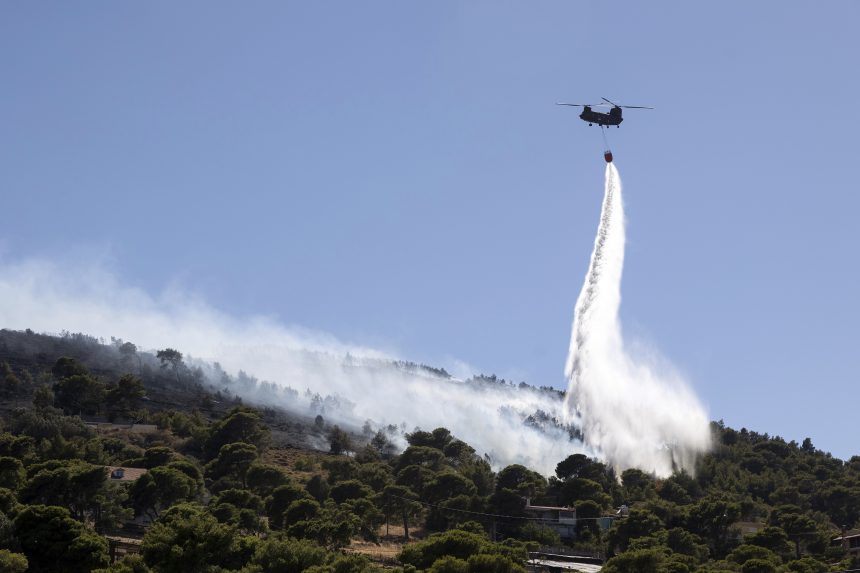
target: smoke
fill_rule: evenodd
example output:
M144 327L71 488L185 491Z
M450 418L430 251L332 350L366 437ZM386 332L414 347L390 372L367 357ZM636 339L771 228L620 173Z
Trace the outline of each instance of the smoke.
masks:
M357 428L369 420L375 428L394 426L404 429L445 427L490 458L496 468L517 462L550 475L558 462L575 452L598 456L620 470L633 466L665 477L676 467L692 470L696 455L709 445L708 417L694 395L672 369L633 355L624 347L618 317L624 250L624 227L620 179L612 163L606 170L606 193L590 268L577 302L566 372L570 384L566 401L556 392L517 387L490 379L466 381L454 379L440 370L399 362L396 353L343 342L330 335L280 323L268 317L232 317L179 289L169 289L157 296L122 284L103 265L32 260L0 265L0 328L56 333L69 330L107 339L114 337L133 342L141 349L177 348L217 386L224 371L237 379L242 398L307 414L324 408L325 420ZM269 384L247 383L250 375ZM462 373L462 362L454 366Z
M624 259L625 231L620 177L613 163L608 163L606 170L605 194L600 221L588 272L576 304L569 353L565 370L569 385L565 407L568 415L575 416L582 428L588 446L620 469L634 467L665 477L678 467L692 472L697 454L706 450L710 443L708 417L703 407L680 376L669 366L647 358L633 355L625 347L618 316L621 299L620 289Z
M108 340L113 337L133 342L144 351L175 347L218 383L220 371L213 363L238 380L246 401L279 406L307 414L322 409L325 420L358 429L369 419L375 429L393 424L408 431L418 427L427 430L443 426L490 458L496 468L517 462L550 475L558 462L574 452L590 453L558 420L564 418L562 397L556 392L517 387L490 379L476 383L449 378L440 371L397 362L396 353L343 342L332 336L281 324L267 317L235 318L180 290L171 288L157 297L122 284L101 265L32 260L0 266L0 328L52 333L64 331L79 332ZM241 384L250 375L272 384Z

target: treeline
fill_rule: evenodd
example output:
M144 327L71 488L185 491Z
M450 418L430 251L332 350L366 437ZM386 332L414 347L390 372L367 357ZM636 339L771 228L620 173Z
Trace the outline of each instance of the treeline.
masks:
M574 507L578 520L569 548L608 556L605 572L653 572L822 573L860 567L834 539L860 524L860 456L844 462L816 448L809 439L800 443L713 423L714 450L700 458L695 475L678 472L663 480L633 468L621 472L579 453L560 461L551 477L516 464L494 471L488 460L445 428L417 429L405 435L407 446L401 452L392 441L400 438L399 427L374 428L370 423L358 434L327 424L321 415L312 423L329 453L283 457L284 451L273 446L271 415L195 386L197 376L176 350L166 349L146 358L120 340L108 354L100 341L81 339L87 357L52 356L46 348L21 352L0 345L0 571L105 571L129 573L196 571L257 573L305 571L342 573L379 570L382 565L345 551L358 540L380 542L388 528L405 544L394 562L384 566L404 571L521 573L530 549L563 545L558 533L527 510L527 504ZM138 554L110 563L109 536L129 536L128 522L148 524ZM147 434L119 428L107 433L82 423L80 415L111 417L126 422L145 421L157 427ZM185 408L166 406L161 388L179 387L188 400ZM120 466L141 475L128 481L112 479L105 468Z

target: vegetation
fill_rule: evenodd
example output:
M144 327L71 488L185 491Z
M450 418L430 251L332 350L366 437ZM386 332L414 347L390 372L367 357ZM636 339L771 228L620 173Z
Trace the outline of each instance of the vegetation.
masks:
M662 480L634 468L620 472L580 453L559 461L554 476L545 476L519 464L498 469L446 428L418 429L404 435L406 446L399 453L393 443L396 428L330 426L322 414L303 420L245 405L225 388L248 382L235 379L216 390L172 348L150 355L121 340L108 345L80 335L57 337L0 331L0 571L88 571L134 573L196 571L257 573L305 571L343 573L389 569L404 571L520 573L537 547L568 544L570 549L606 557L605 572L657 572L820 573L860 567L833 539L843 530L860 526L860 456L845 462L817 449L808 438L799 444L764 434L713 424L715 448L700 460L695 476L680 472ZM576 508L575 539L561 538L557 529L535 519L526 509L527 499L533 504ZM286 447L283 438L298 427L324 442L315 452ZM110 546L118 536L140 538L128 556L110 563ZM398 549L386 557L356 555L355 551L384 542ZM121 466L138 478L124 480L110 478L107 468ZM133 424L153 424L145 434L133 431ZM96 429L83 420L118 423ZM402 363L399 367L434 371L428 367ZM630 509L623 517L615 514L622 505ZM487 376L479 384L500 383Z

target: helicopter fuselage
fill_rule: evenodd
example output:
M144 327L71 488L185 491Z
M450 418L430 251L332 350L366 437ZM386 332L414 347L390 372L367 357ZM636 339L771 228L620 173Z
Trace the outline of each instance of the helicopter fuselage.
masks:
M579 117L590 125L595 124L602 126L618 126L623 120L621 107L614 107L607 113L593 111L590 106L585 106Z

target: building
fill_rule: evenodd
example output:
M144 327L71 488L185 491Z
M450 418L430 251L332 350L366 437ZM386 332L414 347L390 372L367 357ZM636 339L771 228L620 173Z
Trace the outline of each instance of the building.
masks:
M528 498L524 510L529 516L538 520L539 524L552 529L557 532L562 539L574 539L576 526L576 509L568 507L561 507L532 505Z
M851 556L860 554L860 529L847 530L843 535L834 538L831 542L831 546L842 546Z
M108 476L109 481L124 483L130 483L135 481L149 471L146 469L129 467L109 466L105 466Z

